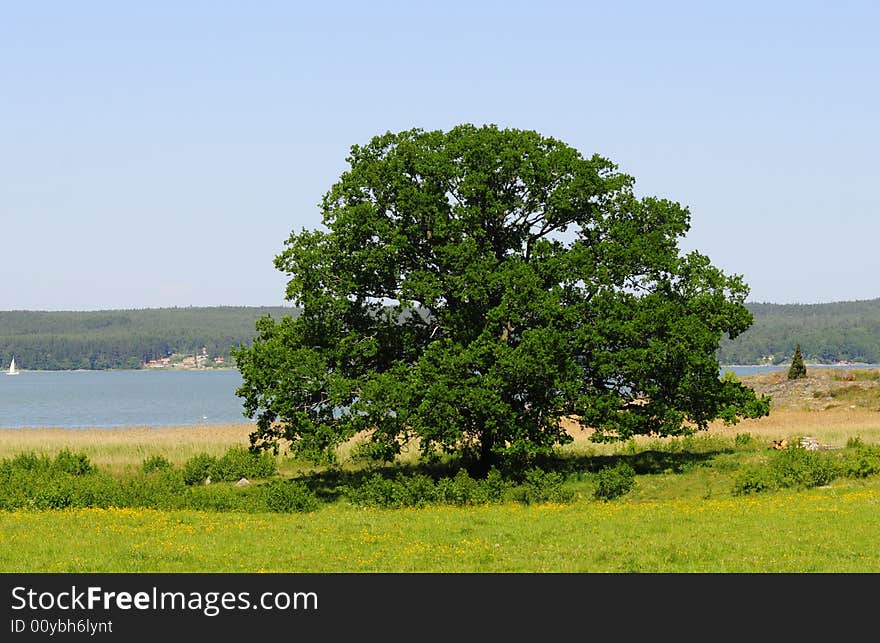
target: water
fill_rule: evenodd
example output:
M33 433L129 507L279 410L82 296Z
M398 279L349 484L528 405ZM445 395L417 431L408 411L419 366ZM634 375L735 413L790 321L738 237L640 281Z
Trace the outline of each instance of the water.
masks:
M94 427L171 426L251 422L243 414L242 400L234 392L243 381L238 370L211 370L169 371L141 370L95 371L24 371L13 377L0 373L0 428L45 427L79 428Z
M152 370L84 371L25 371L15 376L0 375L0 428L49 427L76 428L99 427L174 426L252 422L243 415L242 400L234 392L243 381L238 370L212 370L156 371ZM767 366L734 366L722 366L722 371L729 370L740 376L786 369L789 365ZM825 368L880 368L875 364L821 366Z

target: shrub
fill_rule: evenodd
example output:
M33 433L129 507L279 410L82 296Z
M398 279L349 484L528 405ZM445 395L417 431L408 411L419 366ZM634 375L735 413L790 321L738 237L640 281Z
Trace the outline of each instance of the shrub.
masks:
M563 503L570 502L574 499L574 492L562 488L565 481L564 476L557 472L548 472L536 467L526 470L523 484L517 491L516 496L518 500L526 504L538 504L544 502L559 502Z
M298 512L310 512L319 508L321 502L303 481L274 481L267 486L266 505L271 511L287 513Z
M423 474L417 473L407 475L401 472L392 479L376 473L359 485L345 487L345 494L351 503L358 505L388 508L411 507L421 507L431 504L450 504L460 506L475 505L502 501L509 485L500 472L493 467L484 481L470 477L466 470L460 469L454 477L444 477L437 481Z
M264 451L256 453L244 447L236 446L230 448L222 457L218 459L213 467L209 472L213 480L222 481L236 481L243 477L248 478L267 478L273 476L277 470L276 461L273 455L269 452Z
M24 471L46 471L50 469L52 463L45 455L39 456L32 452L17 454L10 462L10 466L13 470Z
M623 461L619 461L613 466L605 466L596 473L596 487L594 493L594 498L606 501L620 497L631 491L635 484L635 471L632 466Z
M732 491L734 495L744 495L766 491L776 488L776 485L770 473L766 468L753 467L740 472L735 478Z
M81 453L74 454L65 448L57 454L53 463L53 467L56 471L73 475L83 475L91 473L95 470L86 455Z
M171 463L164 457L160 455L154 455L144 460L142 466L142 472L148 474L153 472L167 470L172 467Z
M506 493L510 486L501 473L496 467L491 467L486 478L483 482L486 498L488 502L499 502L503 501Z
M437 481L437 502L461 506L478 505L487 504L490 500L487 486L469 475L465 469L460 469L453 478L445 477Z
M217 458L208 454L203 453L195 456L186 461L183 467L183 480L185 484L190 485L201 484L211 475L217 464Z
M120 482L121 506L142 507L147 507L166 510L185 507L184 494L187 489L183 472L169 468L157 470L148 476L139 476Z
M841 475L852 478L863 478L880 473L880 449L862 445L848 450L843 454L839 467Z
M775 451L770 463L771 473L779 487L788 488L810 488L827 484L835 478L837 473L833 462L824 452L812 451L798 447Z
M395 497L394 481L386 478L379 473L374 473L370 478L358 485L350 485L345 488L345 493L351 503L358 505L365 506L392 507L397 506Z
M422 507L435 502L437 498L437 487L433 479L423 474L414 474L407 476L399 472L392 490L392 498L401 506L409 506Z

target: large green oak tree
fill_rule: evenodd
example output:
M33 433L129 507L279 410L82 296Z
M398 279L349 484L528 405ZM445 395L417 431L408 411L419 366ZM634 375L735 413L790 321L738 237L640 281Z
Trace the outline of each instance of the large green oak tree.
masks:
M524 463L572 440L562 421L570 417L597 441L625 440L637 434L667 436L691 434L719 418L732 422L769 413L769 401L733 378L720 377L716 351L723 333L735 338L753 321L743 302L749 290L739 275L727 276L699 252L682 253L677 244L690 228L689 209L665 199L635 197L634 180L600 155L585 158L574 148L533 131L464 124L445 132L416 129L374 137L367 145L351 147L347 169L322 199L323 230L292 232L274 266L290 277L285 295L301 312L279 319L261 318L253 344L233 351L244 382L239 389L247 416L258 419L250 440L254 448L277 448L285 441L294 453L321 458L355 435L364 435L363 451L379 460L392 461L407 444L416 444L424 457L453 453L484 469L499 461Z

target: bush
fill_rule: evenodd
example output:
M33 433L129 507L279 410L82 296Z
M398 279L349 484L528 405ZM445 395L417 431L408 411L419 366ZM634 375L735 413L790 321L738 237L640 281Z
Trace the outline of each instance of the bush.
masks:
M212 482L229 481L236 481L242 478L269 478L277 472L276 462L274 456L268 452L255 453L244 447L237 446L231 448L220 458L203 453L195 456L186 462L183 467L184 481L189 485L200 484L210 477Z
M379 473L375 473L360 485L354 486L349 485L345 489L346 495L353 504L364 506L393 507L397 506L394 481L386 478Z
M86 455L81 453L74 454L65 448L57 454L53 463L53 467L56 471L72 475L83 475L91 473L95 470Z
M321 502L303 481L276 481L269 484L266 497L266 505L271 511L287 513L298 512L310 512L319 508Z
M476 505L485 504L488 500L485 488L475 479L470 477L465 469L460 469L453 478L445 477L437 481L437 498L438 502L460 506Z
M518 499L526 504L538 504L544 502L559 502L564 503L571 502L574 498L574 492L562 488L565 481L564 476L557 472L546 472L539 468L533 467L525 472L524 482L517 494Z
M13 470L22 471L48 471L51 467L51 462L45 455L39 456L32 452L27 453L22 453L17 455L10 461L9 465Z
M608 501L622 496L631 491L635 484L635 471L632 466L623 461L619 461L613 466L605 466L596 473L596 479L597 485L594 492L594 497L601 500Z
M770 465L771 473L779 487L788 488L808 488L825 485L832 481L836 476L837 472L834 464L826 453L796 447L774 452Z
M169 468L157 470L150 475L140 476L126 480L120 482L120 502L117 506L146 507L167 510L185 507L184 496L187 489L187 485L184 480L184 473Z
M231 448L220 458L216 462L213 469L209 472L213 480L222 481L236 481L242 478L267 478L273 476L277 470L276 461L273 455L266 451L255 453L244 447L237 446Z
M506 493L510 486L501 473L496 467L491 467L486 478L483 482L487 501L494 503L503 501Z
M848 450L843 454L839 466L841 475L852 478L864 478L873 475L880 474L880 449L866 446L860 446Z
M734 495L745 495L753 493L757 493L775 489L776 485L770 472L765 468L752 467L741 472L735 478L732 491Z
M194 456L186 461L183 467L183 480L185 484L190 485L201 484L210 476L216 467L217 463L217 459L213 456L204 453Z
M465 469L460 469L454 477L444 477L437 481L423 474L417 473L407 475L400 472L392 479L376 473L358 486L346 486L345 493L350 502L357 505L389 508L412 507L423 507L430 504L450 504L460 506L476 505L502 501L509 486L499 471L493 467L485 480L472 479Z
M160 455L154 455L144 460L142 466L142 472L148 474L153 472L167 470L172 467L171 463L164 457Z

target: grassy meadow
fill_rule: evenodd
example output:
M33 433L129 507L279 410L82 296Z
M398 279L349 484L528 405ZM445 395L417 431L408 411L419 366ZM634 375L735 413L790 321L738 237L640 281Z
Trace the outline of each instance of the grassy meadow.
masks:
M825 378L830 391L779 395L769 417L728 426L718 423L696 436L673 439L642 438L614 445L594 445L586 433L571 426L574 442L560 450L555 476L565 494L527 497L512 489L502 501L469 504L437 503L389 508L354 502L342 494L324 494L321 504L306 511L239 510L236 502L274 483L260 480L240 491L228 480L210 486L226 504L206 504L207 509L109 505L45 509L21 507L0 511L0 572L767 572L880 572L876 534L880 532L880 476L876 459L880 436L877 388L853 389L851 383ZM200 453L220 457L231 447L248 445L249 424L146 429L13 429L0 431L0 462L27 453L52 457L65 450L84 455L107 480L145 480L142 467L146 459L160 455L176 471ZM847 458L849 469L860 472L787 487L768 487L766 475L780 454L767 446L783 438L794 444L807 435L824 445L817 458ZM314 477L327 490L333 480L366 482L377 470L348 459L349 445L340 452L340 465L329 473L279 455L273 481ZM598 470L615 462L627 462L636 473L632 487L608 501L596 497ZM189 502L207 492L203 485L185 488ZM802 470L813 474L817 461L792 462ZM833 393L845 385L845 397ZM404 463L391 471L408 471Z

